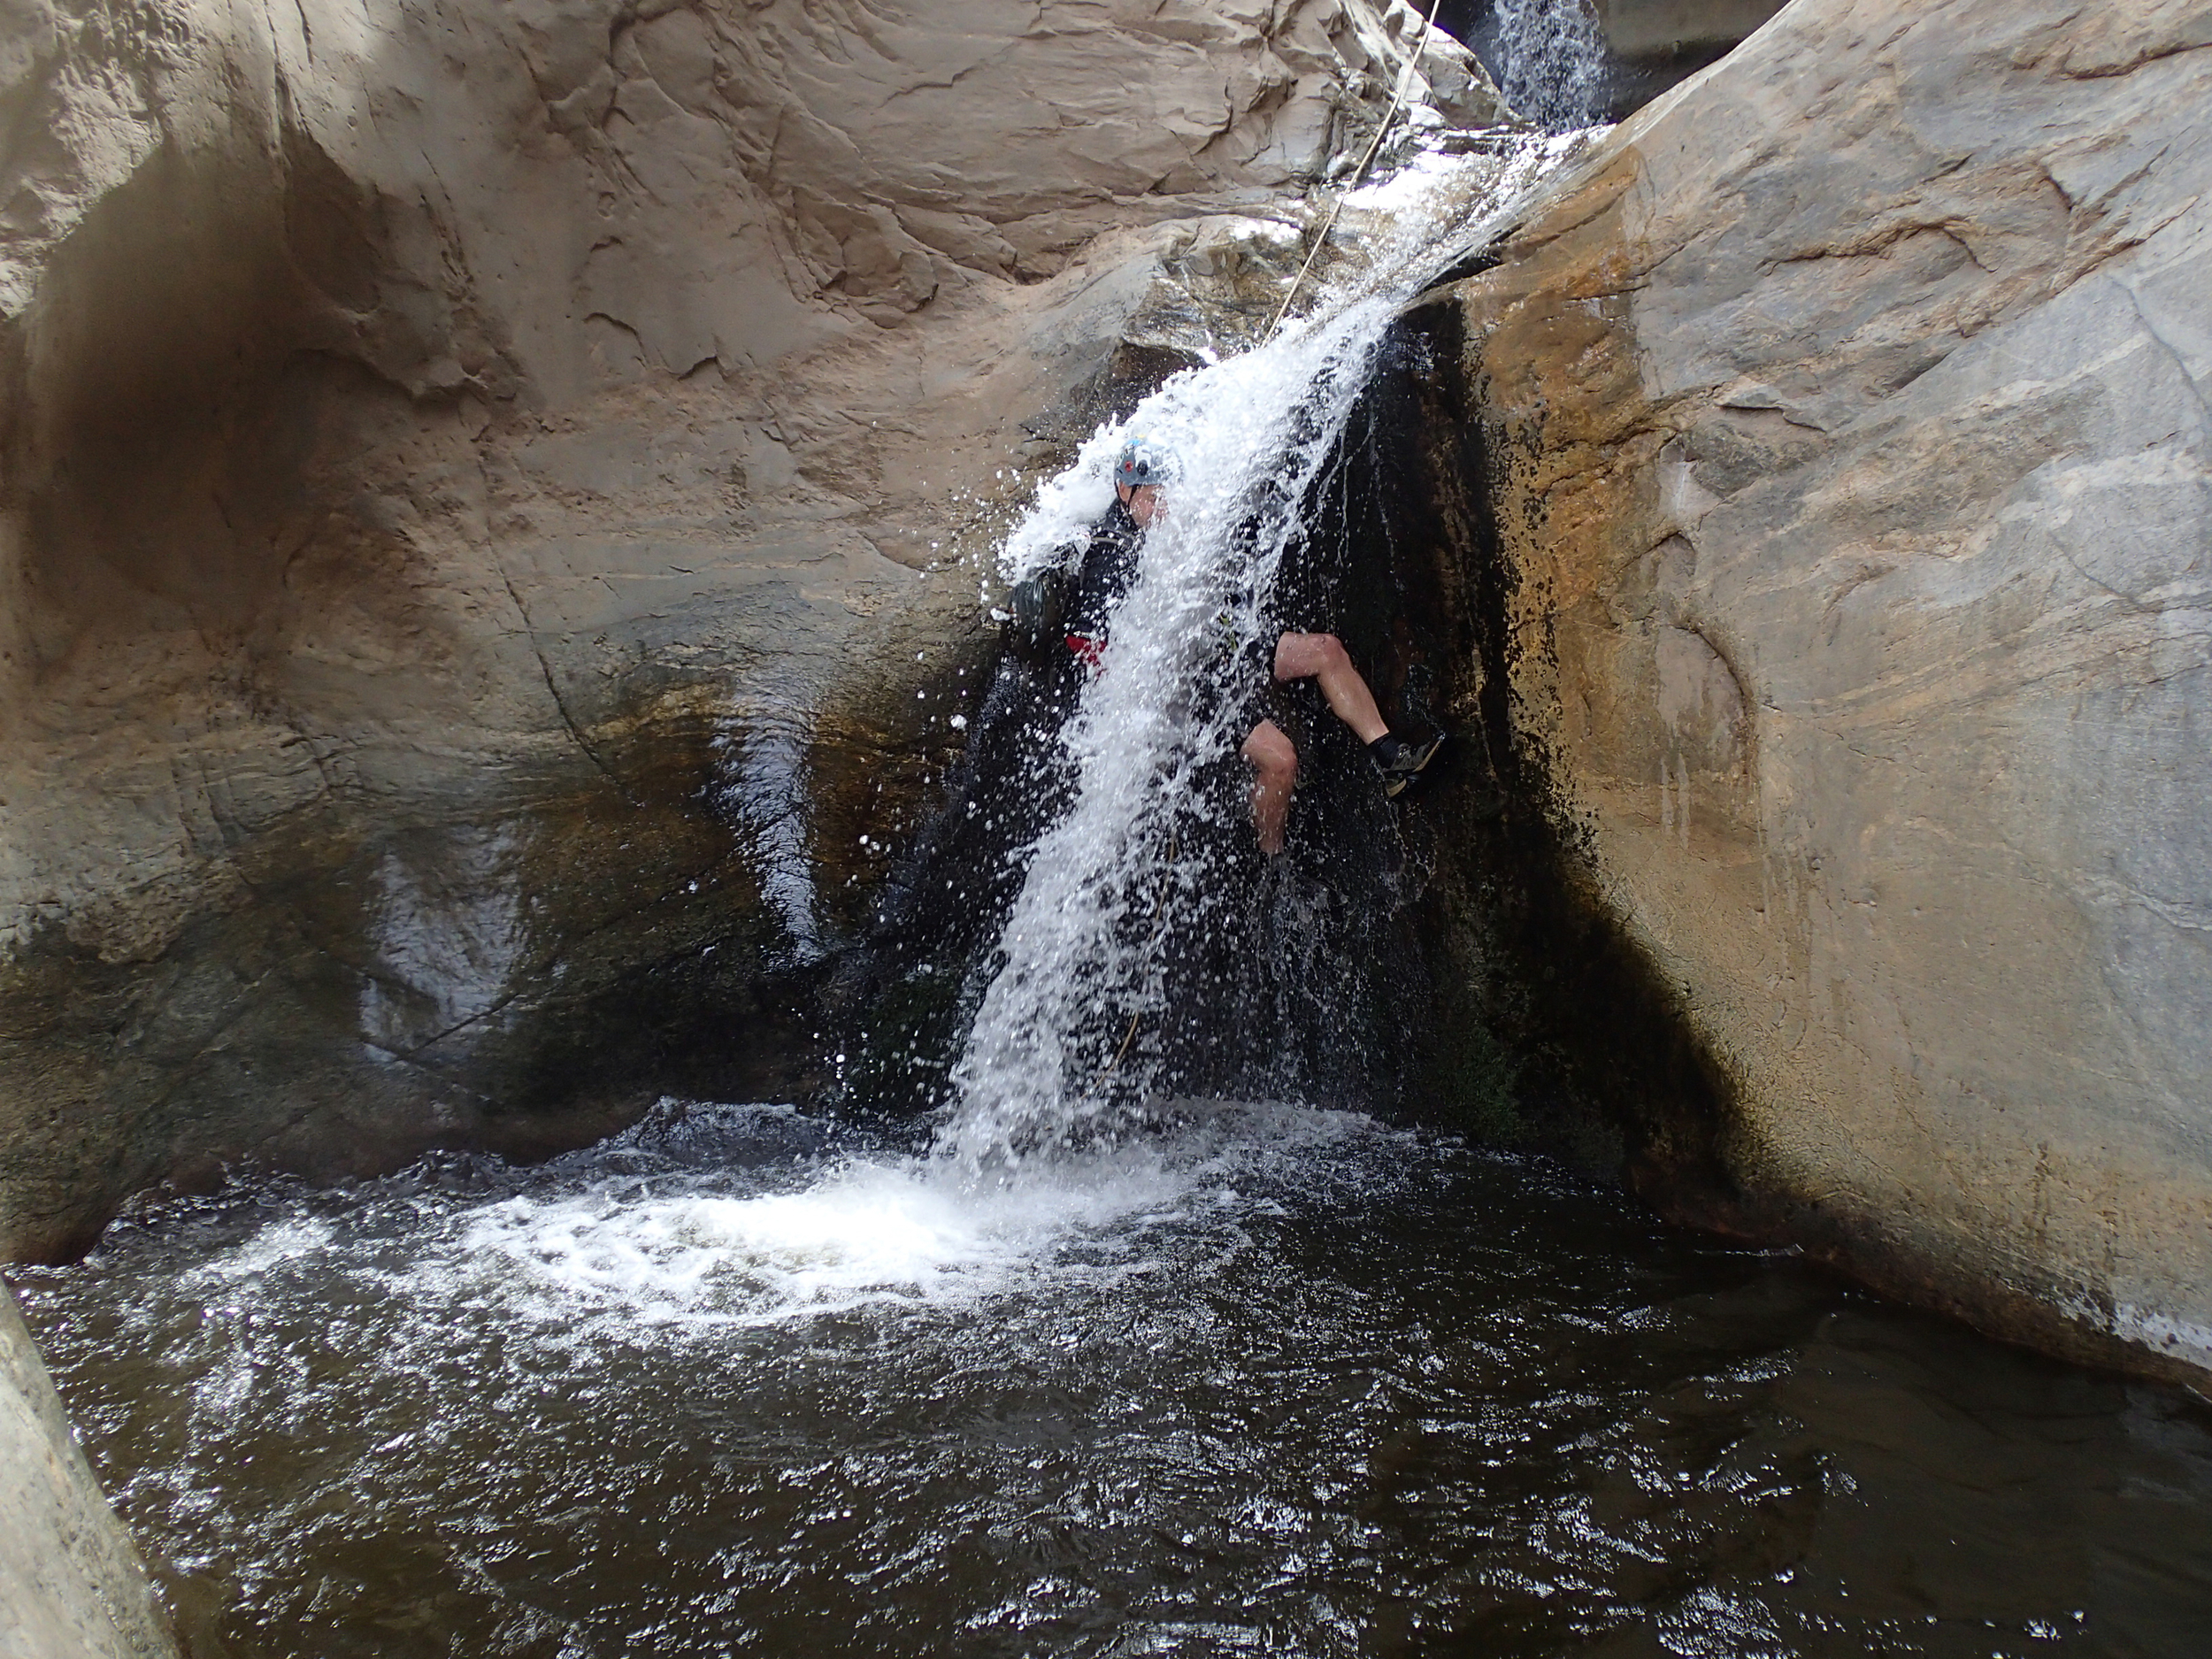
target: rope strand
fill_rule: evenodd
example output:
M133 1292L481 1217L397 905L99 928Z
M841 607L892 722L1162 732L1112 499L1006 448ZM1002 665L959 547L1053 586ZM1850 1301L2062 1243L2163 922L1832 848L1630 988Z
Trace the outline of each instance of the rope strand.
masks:
M1275 335L1333 229L1349 194L1357 188L1375 158L1402 106L1419 62L1420 44L1411 50L1399 78L1394 99L1364 155L1339 195L1325 221L1263 338L1263 343ZM1427 32L1433 30L1441 0L1432 0L1421 42L1425 44Z

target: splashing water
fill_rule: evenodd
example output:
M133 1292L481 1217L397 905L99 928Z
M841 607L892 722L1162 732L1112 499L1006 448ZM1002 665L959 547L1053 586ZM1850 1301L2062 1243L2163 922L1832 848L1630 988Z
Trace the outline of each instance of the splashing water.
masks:
M339 1659L860 1653L934 1657L1563 1653L2196 1655L2212 1588L2212 1437L2180 1401L2070 1371L1842 1290L1789 1259L1666 1232L1625 1199L1427 1136L1336 1114L1226 1107L1146 1142L1027 1169L1023 1182L960 1192L944 1164L772 1108L673 1109L615 1141L530 1171L451 1156L337 1192L249 1188L120 1225L88 1263L13 1274L96 1468L134 1523L196 1654Z
M1496 0L1495 23L1501 90L1510 107L1547 131L1555 133L1587 127L1603 119L1607 101L1608 57L1601 31L1586 0Z
M1152 913L1198 885L1199 862L1174 859L1175 822L1203 801L1199 775L1240 742L1252 714L1221 682L1250 656L1276 567L1300 536L1295 511L1329 457L1391 309L1371 300L1286 344L1189 375L1148 403L1139 418L1179 456L1185 477L1146 540L1137 576L1113 620L1110 646L1062 739L1079 782L1073 808L1034 844L1028 879L1001 942L1005 962L987 993L954 1080L966 1102L949 1144L967 1157L994 1151L1015 1158L1034 1146L1062 1141L1102 1104L1095 1084L1108 1071L1124 1022L1162 1011ZM1187 903L1176 903L1178 923L1194 920Z
M1223 788L1224 767L1253 726L1277 627L1268 604L1277 574L1305 542L1304 509L1328 468L1401 303L1417 291L1444 236L1467 236L1470 169L1433 157L1351 199L1383 229L1357 273L1325 292L1313 314L1249 354L1174 376L1124 424L1102 427L1010 539L1003 563L1016 577L1062 558L1112 500L1108 471L1126 434L1143 431L1176 456L1179 474L1141 543L1135 575L1111 618L1110 648L1059 737L1059 761L1075 780L1071 807L1024 850L1027 876L998 944L997 961L952 1077L956 1101L938 1149L973 1173L1117 1133L1162 1081L1138 1032L1175 1016L1159 944L1168 933L1216 927L1236 890L1225 836L1203 834L1243 810L1241 771ZM1502 169L1483 173L1485 208L1540 175L1555 149L1538 142Z

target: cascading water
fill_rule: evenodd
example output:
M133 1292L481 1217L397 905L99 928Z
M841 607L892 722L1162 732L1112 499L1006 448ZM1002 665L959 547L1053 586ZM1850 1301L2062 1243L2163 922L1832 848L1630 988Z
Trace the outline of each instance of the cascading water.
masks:
M1142 432L1177 457L1165 511L1143 537L1136 575L1110 618L1110 646L1055 741L1072 785L1071 806L1019 852L1027 876L991 959L995 966L953 1075L955 1098L938 1149L970 1171L1011 1168L1035 1153L1115 1132L1171 1079L1141 1034L1194 1017L1171 992L1164 941L1219 931L1252 884L1236 851L1244 779L1233 757L1258 715L1255 702L1278 629L1314 625L1275 615L1277 577L1302 554L1312 495L1333 460L1400 303L1433 271L1440 239L1466 233L1467 173L1439 162L1367 194L1367 206L1390 223L1354 282L1324 292L1311 314L1255 351L1175 376L1128 419L1097 432L1007 542L1007 570L1019 576L1066 554L1112 499L1107 472L1126 434ZM1556 154L1542 143L1528 145L1488 187L1509 200Z
M1371 298L1272 347L1182 377L1141 409L1136 421L1178 457L1184 475L1144 542L1137 577L1113 617L1110 647L1061 740L1076 783L1071 808L1027 850L1028 877L998 948L1003 961L984 997L954 1078L961 1105L945 1136L946 1148L971 1162L1066 1141L1100 1114L1126 1024L1167 1014L1154 943L1166 928L1203 927L1222 899L1220 858L1195 822L1214 802L1201 776L1234 750L1253 717L1228 680L1258 641L1276 569L1301 536L1300 505L1333 448L1392 308ZM1018 560L1067 527L1061 514L1082 497L1070 488L1025 526L1014 551ZM1081 476L1102 475L1120 434L1110 428L1086 448ZM1119 1080L1141 1091L1148 1080L1141 1056Z
M1500 89L1512 108L1548 132L1563 132L1589 126L1603 119L1607 97L1608 58L1602 31L1586 0L1495 0L1493 36Z

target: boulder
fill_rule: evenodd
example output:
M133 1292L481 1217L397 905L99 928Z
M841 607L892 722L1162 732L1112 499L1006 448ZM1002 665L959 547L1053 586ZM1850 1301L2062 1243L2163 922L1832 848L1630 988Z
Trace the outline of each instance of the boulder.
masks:
M1399 4L908 0L545 0L392 8L171 0L130 8L25 3L0 25L6 215L0 222L0 1258L57 1258L83 1248L128 1192L255 1159L326 1176L385 1167L432 1143L537 1154L603 1133L670 1087L777 1094L809 1087L807 980L856 922L946 754L983 628L976 556L1085 410L1166 361L1123 346L1160 283L1297 242L1301 191L1371 131L1409 56L1416 90L1468 119L1497 113L1479 67Z
M175 1659L178 1647L135 1547L104 1499L11 1293L0 1285L0 1652L31 1659Z
M2212 716L2212 295L2202 276L2212 249L2212 4L2187 0L2087 9L2059 0L1799 0L1731 57L1640 112L1545 193L1476 273L1450 290L1493 518L1490 690L1461 710L1487 733L1508 782L1543 808L1567 881L1618 930L1710 1063L1714 1170L1701 1175L1659 1136L1643 1149L1678 1212L1801 1244L1888 1287L2059 1350L2202 1379L2212 1353L2212 866L2205 724ZM1593 1005L1588 1029L1635 1030Z

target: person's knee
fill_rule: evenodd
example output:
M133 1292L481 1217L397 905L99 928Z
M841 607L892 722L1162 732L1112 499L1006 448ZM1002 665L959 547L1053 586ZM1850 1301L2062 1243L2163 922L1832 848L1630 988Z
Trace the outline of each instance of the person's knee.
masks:
M1279 680L1307 678L1323 674L1349 664L1348 654L1337 636L1332 634L1286 633L1279 637L1275 655L1274 673Z
M1264 786L1285 787L1294 787L1298 765L1296 749L1284 733L1270 722L1255 728L1242 745L1241 755L1257 773L1259 781Z

